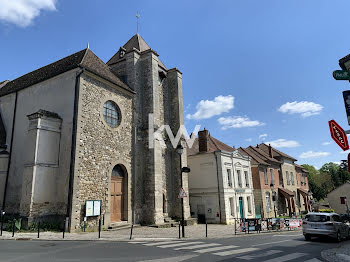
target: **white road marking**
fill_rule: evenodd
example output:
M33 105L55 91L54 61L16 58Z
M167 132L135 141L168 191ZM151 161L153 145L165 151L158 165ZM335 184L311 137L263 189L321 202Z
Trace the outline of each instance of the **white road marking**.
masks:
M282 262L291 260L296 259L303 256L308 255L304 253L292 253L284 256L283 256L272 259L266 260L263 262Z
M164 245L174 243L172 244L177 243L181 243L185 241L165 241L163 242L156 242L144 244L146 246L151 246Z
M260 244L252 245L252 247L259 246L267 245L280 243L284 242L293 241L291 240L280 240L282 241L277 241L273 242L265 243Z
M199 248L206 247L221 246L221 244L214 243L211 243L207 244L201 244L192 246L184 247L177 248L174 250L190 250Z
M242 253L246 253L248 252L260 250L259 248L246 248L242 249L238 249L226 251L221 252L217 253L213 253L214 255L223 256L233 255Z
M167 258L155 259L149 260L145 260L139 262L178 262L187 260L195 257L199 255L187 255L185 256L180 256L179 258L179 256Z
M210 252L223 250L228 249L236 248L239 246L229 245L227 246L223 246L210 248L198 250L197 250L193 252L202 253L206 253Z
M247 255L240 257L238 257L239 259L250 260L260 257L264 257L272 255L283 252L280 250L269 250L265 252L260 254L252 255Z
M134 244L139 244L148 243L144 241L132 241L134 242L129 242L127 243Z
M165 245L158 246L156 247L163 248L169 248L173 247L184 246L194 244L199 244L204 242L183 242L185 243L180 243Z

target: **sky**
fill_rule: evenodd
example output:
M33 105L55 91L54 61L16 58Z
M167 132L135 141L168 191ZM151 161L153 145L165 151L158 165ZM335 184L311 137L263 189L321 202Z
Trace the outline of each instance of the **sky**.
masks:
M299 164L309 164L319 168L326 162L337 162L348 157L331 138L328 123L332 119L338 122L345 130L349 129L341 91L350 89L349 81L337 81L333 79L332 72L339 69L338 60L350 53L349 15L350 0L297 0L291 1L269 0L222 0L218 1L196 0L191 1L183 0L172 1L160 0L121 1L109 0L10 0L0 0L0 80L13 79L85 48L88 43L92 51L106 62L136 33L136 13L140 13L139 24L139 33L153 49L157 51L167 68L177 67L183 74L183 93L185 124L189 134L197 124L209 130L212 136L231 146L244 147L264 142L269 144L297 159Z

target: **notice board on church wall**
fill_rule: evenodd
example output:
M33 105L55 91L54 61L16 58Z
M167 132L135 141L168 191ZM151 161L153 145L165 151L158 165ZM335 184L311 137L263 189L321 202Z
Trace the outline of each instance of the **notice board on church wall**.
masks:
M87 200L86 203L85 208L86 206L85 215L86 217L99 216L101 215L101 208L102 200Z

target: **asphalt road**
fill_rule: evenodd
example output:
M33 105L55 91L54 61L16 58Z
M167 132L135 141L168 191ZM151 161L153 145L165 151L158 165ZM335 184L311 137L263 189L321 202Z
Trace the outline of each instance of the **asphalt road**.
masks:
M270 262L297 261L306 261L311 262L324 261L321 257L321 251L338 247L340 244L327 240L320 240L316 239L308 242L304 240L303 235L299 232L290 232L286 233L251 235L246 235L239 237L220 239L180 240L176 239L166 240L144 239L135 239L129 242L84 241L51 241L33 240L29 241L21 240L0 240L0 262L26 261L30 262L65 261L82 261L86 262L95 261L143 261L164 262L187 261L266 261Z

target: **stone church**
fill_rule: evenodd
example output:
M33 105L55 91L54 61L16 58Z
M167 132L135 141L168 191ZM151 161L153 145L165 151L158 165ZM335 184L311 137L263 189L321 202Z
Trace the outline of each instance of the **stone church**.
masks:
M180 166L187 166L186 147L182 157L178 154L164 132L163 136L166 147L159 140L155 140L152 149L149 145L149 114L153 114L154 130L163 125L169 125L175 135L181 125L184 125L182 88L182 74L177 68L167 69L161 61L157 52L150 48L140 35L136 33L106 64L88 48L71 55L13 80L0 83L0 205L7 215L14 215L22 218L23 223L29 224L40 221L51 221L62 222L67 218L69 230L80 231L84 222L86 201L93 200L101 200L101 216L86 217L88 226L95 227L100 217L104 228L120 223L161 224L169 217L174 218L181 218L181 203L178 197L181 181ZM184 198L185 219L190 217L188 198ZM188 192L188 177L183 174L183 188Z

